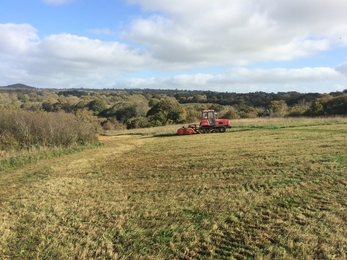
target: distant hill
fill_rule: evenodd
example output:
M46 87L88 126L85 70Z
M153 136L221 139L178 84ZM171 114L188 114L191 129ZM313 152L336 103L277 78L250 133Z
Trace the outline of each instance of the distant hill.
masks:
M16 83L18 84L15 84L4 86L4 88L19 89L35 89L35 87L33 87L20 83Z

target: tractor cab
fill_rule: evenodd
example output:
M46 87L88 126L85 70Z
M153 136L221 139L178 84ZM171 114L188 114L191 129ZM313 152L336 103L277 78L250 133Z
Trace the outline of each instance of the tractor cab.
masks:
M200 126L215 126L217 117L217 113L213 110L203 110L202 113L202 118L200 124Z

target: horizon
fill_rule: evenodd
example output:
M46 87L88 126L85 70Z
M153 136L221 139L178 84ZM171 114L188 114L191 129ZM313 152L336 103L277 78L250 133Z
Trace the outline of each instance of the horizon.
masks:
M181 91L200 92L225 93L232 94L244 94L261 93L270 94L275 93L273 94L290 93L295 92L303 95L312 94L323 94L321 95L327 94L338 93L347 94L347 89L346 89L339 91L333 91L324 93L316 92L307 92L289 91L267 92L263 91L245 92L218 91L212 90L187 89L168 89L152 88L154 89L148 88L86 88L82 87L78 88L43 88L31 86L21 83L14 83L16 84L12 84L4 86L0 86L0 88L21 88L21 87L16 86L19 85L23 86L22 88L31 88L35 90L62 90L60 91L69 90L80 90L103 91L118 91L116 90L123 91L134 91L132 90L144 91L148 90L149 91L176 91L183 92Z

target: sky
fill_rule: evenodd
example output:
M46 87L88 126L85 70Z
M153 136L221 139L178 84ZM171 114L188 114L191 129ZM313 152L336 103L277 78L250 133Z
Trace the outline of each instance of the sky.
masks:
M0 0L0 86L20 83L39 88L88 88L99 89L116 88L202 90L243 93L262 91L275 93L287 91L328 93L347 89L347 1L341 0L149 0Z

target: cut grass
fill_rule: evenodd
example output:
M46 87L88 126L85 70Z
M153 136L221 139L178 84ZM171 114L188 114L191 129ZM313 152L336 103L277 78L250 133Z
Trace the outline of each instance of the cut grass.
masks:
M316 121L306 126L294 120L284 128L285 121L278 121L279 126L253 127L254 121L249 121L249 131L228 132L223 134L160 137L134 135L130 136L103 136L100 140L106 144L96 149L40 161L36 164L26 166L21 169L2 172L0 187L0 234L0 254L7 259L180 259L345 259L347 250L347 231L345 227L347 218L346 143L347 128L344 121L328 124ZM241 122L238 129L247 129L246 121Z
M20 167L30 164L35 163L43 159L46 159L56 157L67 154L76 153L80 152L86 149L90 149L103 145L100 143L94 143L96 144L81 145L67 148L63 147L33 147L30 149L25 149L18 151L14 151L6 153L4 157L0 158L0 172L4 170L14 169Z

